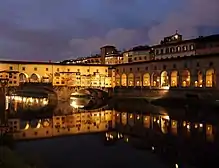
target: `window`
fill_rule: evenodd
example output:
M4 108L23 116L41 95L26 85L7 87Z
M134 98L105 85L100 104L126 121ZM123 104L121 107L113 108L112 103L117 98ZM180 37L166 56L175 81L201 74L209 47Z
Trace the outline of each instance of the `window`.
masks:
M170 53L169 52L169 48L166 48L166 54Z
M157 66L154 66L154 70L157 70Z
M192 43L190 46L190 50L194 50L194 45Z
M34 71L37 71L37 68L35 66Z
M137 68L137 71L140 71L140 68Z
M80 72L80 69L77 69L78 72Z
M130 68L130 73L132 70L132 68Z
M186 62L185 64L184 62L184 68L187 68L188 67Z
M70 69L67 69L68 72L70 72Z
M213 62L210 62L209 65L210 67L213 66Z
M145 70L148 70L148 67L145 67Z
M48 68L46 68L46 71L48 71Z
M171 47L171 52L175 52L175 48Z
M183 51L187 51L187 46L183 46Z
M90 72L89 68L88 70L87 68L87 72Z
M198 61L196 65L198 68L200 66Z
M181 51L181 47L179 46L176 48L177 52L180 52Z
M58 73L59 72L59 68L57 68Z
M25 67L22 67L22 70L25 71Z
M164 52L164 50L162 48L160 51L160 54L163 54Z
M173 68L176 68L176 64L173 64Z
M159 50L156 50L156 55L159 55Z
M9 69L12 70L13 70L13 67L11 65Z

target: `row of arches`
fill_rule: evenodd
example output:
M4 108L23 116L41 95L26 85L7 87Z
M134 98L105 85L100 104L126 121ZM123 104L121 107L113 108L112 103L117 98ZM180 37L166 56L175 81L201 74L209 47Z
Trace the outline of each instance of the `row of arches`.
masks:
M32 76L28 77L28 75L24 73L20 73L19 76L19 82L21 83L30 82L37 83L42 81L43 79L45 83L46 81L49 82L49 77L47 77L41 78L39 75L34 73L30 75Z
M171 86L172 87L176 87L180 86L185 87L193 86L198 87L214 87L216 84L216 74L214 69L209 69L204 73L200 71L196 72L194 76L192 76L190 71L188 70L183 70L180 74L177 70L170 72L164 71L160 73L161 74L155 72L150 75L150 73L146 73L142 75L143 74L139 73L135 75L132 73L127 74L129 75L123 74L120 76L118 73L116 76L116 86L142 86L163 87L167 87Z

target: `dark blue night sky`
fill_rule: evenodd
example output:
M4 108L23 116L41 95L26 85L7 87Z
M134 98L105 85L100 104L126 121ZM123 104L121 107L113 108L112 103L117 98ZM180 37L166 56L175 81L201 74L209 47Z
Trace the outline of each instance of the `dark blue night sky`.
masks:
M151 44L158 43L163 36L167 36L175 33L176 29L187 38L192 38L201 35L206 35L215 33L219 33L219 0L0 0L0 58L5 59L3 58L22 60L60 60L72 57L86 56L98 52L101 45L110 44L116 45L119 49L132 47L139 44Z

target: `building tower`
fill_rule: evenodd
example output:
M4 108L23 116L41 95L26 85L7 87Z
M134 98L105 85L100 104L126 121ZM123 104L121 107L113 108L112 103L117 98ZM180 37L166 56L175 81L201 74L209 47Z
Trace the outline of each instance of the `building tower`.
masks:
M105 57L111 55L116 54L119 52L117 51L115 46L105 45L107 46L104 46L100 48L101 52L101 64L105 64Z

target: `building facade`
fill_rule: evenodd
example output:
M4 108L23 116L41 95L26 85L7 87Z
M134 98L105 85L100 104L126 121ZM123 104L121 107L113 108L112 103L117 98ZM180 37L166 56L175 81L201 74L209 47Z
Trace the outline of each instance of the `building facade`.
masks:
M0 78L8 79L8 86L19 86L20 83L30 82L35 83L33 82L40 83L38 82L47 83L51 83L55 86L63 86L94 87L111 87L111 76L109 76L108 67L104 65L96 65L78 64L72 65L56 63L38 62L32 62L10 61L0 61Z
M181 87L188 88L215 88L219 89L219 79L218 75L219 59L217 54L212 54L214 55L210 55L191 57L174 58L162 60L157 60L146 62L131 63L118 65L115 68L115 86L136 87L162 88L172 87L181 88Z
M29 82L35 83L33 82L51 83L55 86L92 87L106 87L125 86L134 87L138 86L145 87L163 88L170 87L178 87L215 88L219 82L218 79L218 71L219 61L217 56L219 53L219 35L215 35L188 40L183 40L180 34L177 33L171 36L166 37L161 41L159 45L151 46L143 46L135 47L132 49L121 54L112 46L105 46L101 48L101 55L93 58L93 61L87 62L92 57L82 59L86 62L71 62L65 61L61 63L39 62L6 61L0 61L0 77L8 80L8 86L19 86L20 83ZM106 64L100 64L101 62Z

